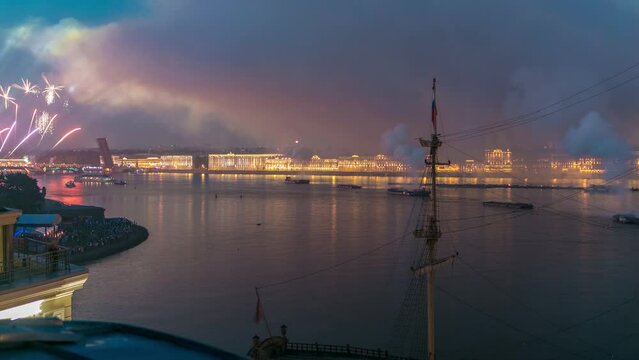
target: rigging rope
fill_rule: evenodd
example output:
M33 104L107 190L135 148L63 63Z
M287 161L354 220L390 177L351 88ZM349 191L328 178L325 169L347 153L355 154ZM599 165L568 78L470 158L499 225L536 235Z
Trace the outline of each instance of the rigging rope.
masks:
M443 288L435 284L435 288L458 302L465 305L476 312L497 322L512 330L528 336L538 341L542 342L567 354L569 354L582 359L592 359L579 353L572 352L572 351L541 336L523 329L503 319L488 312L456 295L450 291Z

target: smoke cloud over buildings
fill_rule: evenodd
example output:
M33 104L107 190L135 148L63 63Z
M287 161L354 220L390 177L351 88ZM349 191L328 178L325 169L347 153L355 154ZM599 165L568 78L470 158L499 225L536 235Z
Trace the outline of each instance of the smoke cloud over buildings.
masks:
M590 112L581 119L577 127L571 128L566 132L563 142L565 148L572 156L592 156L601 158L604 160L607 171L608 177L612 177L621 173L626 169L626 162L631 158L631 147L603 117L598 112Z
M399 124L392 129L385 132L382 136L382 149L385 153L390 155L397 159L405 162L414 168L419 168L423 166L423 163L425 154L424 149L417 145L417 140L413 137L411 137L409 129L406 124Z
M275 147L296 138L303 138L305 145L320 154L327 152L373 154L380 151L379 137L396 123L402 122L415 131L428 122L431 78L439 78L438 99L442 134L480 126L537 109L610 76L639 60L639 50L631 46L639 30L639 13L633 1L581 2L577 8L573 1L531 2L501 2L488 5L475 1L406 0L401 2L340 0L319 2L275 1L269 3L204 0L164 1L105 1L80 7L67 4L24 0L11 6L12 15L0 19L0 85L18 83L22 76L36 80L43 72L69 90L73 109L63 117L67 124L82 127L85 135L70 139L65 146L93 147L93 138L105 135L116 147L166 145ZM583 117L591 108L602 114L634 144L639 141L635 123L639 109L635 100L639 80L532 124L470 140L461 145L469 151L480 151L493 145L539 149L546 142L558 142L571 124L564 120ZM413 159L411 147L395 146L397 152ZM134 137L139 128L149 136Z

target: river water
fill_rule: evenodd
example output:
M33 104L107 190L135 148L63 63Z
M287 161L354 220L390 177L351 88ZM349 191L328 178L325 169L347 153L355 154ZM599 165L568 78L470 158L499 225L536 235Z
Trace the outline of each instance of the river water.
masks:
M127 186L79 184L75 189L63 187L69 176L39 176L39 186L46 185L49 197L72 204L104 206L107 217L126 216L149 229L150 239L133 249L89 264L89 281L74 297L74 318L132 323L190 337L244 355L254 334L267 335L264 324L255 325L256 286L284 282L260 291L267 320L275 333L283 322L288 325L290 341L347 344L376 348L391 347L400 306L411 277L410 267L418 241L412 238L392 241L413 228L415 198L392 196L385 191L389 183L410 182L405 178L313 176L311 185L287 185L279 175L223 175L149 174L124 176ZM571 190L441 188L440 193L443 236L438 245L440 257L459 251L461 260L438 270L436 301L438 358L447 359L527 358L608 359L636 358L639 348L639 226L612 224L611 214L639 210L639 192L589 193ZM484 200L504 200L536 203L537 209L515 217L505 209L482 207ZM367 255L311 276L295 279L362 254ZM336 183L355 183L365 186L360 190L339 190Z

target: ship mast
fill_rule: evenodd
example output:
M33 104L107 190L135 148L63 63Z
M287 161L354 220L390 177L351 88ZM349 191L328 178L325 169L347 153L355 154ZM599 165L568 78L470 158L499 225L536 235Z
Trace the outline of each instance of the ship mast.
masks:
M428 360L435 360L435 312L434 308L435 276L435 269L439 266L452 261L456 256L456 254L443 258L436 258L436 246L441 234L438 217L437 186L437 165L448 165L451 163L438 163L438 150L442 143L437 132L437 124L436 119L437 115L436 96L436 79L433 79L433 93L432 114L433 132L430 140L419 139L421 146L429 149L429 154L425 160L426 166L430 166L431 177L430 188L430 194L431 210L428 215L428 198L424 197L422 200L422 210L419 222L422 225L415 230L415 236L419 238L424 238L426 242L426 256L425 263L416 268L412 268L413 272L416 276L421 276L426 275L427 287L427 317L428 325L427 329L428 343Z

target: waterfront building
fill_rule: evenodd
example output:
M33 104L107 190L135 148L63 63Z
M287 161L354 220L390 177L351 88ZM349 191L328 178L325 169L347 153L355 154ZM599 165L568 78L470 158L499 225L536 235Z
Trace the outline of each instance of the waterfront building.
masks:
M160 169L183 170L189 170L193 169L193 155L166 155L158 156L136 155L112 155L113 161L115 166L143 169Z
M485 150L484 159L485 168L485 172L504 172L508 173L512 172L513 167L511 157L511 151L508 149L504 150L497 148L493 149Z
M338 171L345 172L404 172L408 170L407 165L400 161L388 158L386 155L380 154L373 157L361 157L358 155L353 155L349 157L343 157L339 158L337 163Z
M189 170L193 169L193 155L161 155L160 158L160 167L164 169L183 170Z
M14 172L27 173L33 169L33 165L27 157L17 159L0 159L0 171L5 172Z
M161 164L160 157L156 156L125 155L113 155L112 157L115 166L124 167L144 169L149 169L160 168Z
M0 208L0 319L11 319L29 317L57 317L64 320L72 319L72 298L74 291L82 288L88 277L88 272L85 268L69 264L69 255L66 249L60 248L27 237L13 238L16 221L21 214L20 210Z
M437 172L447 174L457 174L461 172L461 167L459 164L453 163L449 163L451 164L443 165L436 165L437 168Z
M303 166L300 162L296 161L290 157L276 157L272 158L264 159L264 171L297 171L302 170Z
M209 154L209 159L208 170L232 170L259 171L266 170L266 161L270 159L276 159L284 157L282 154L239 154L230 153L226 154Z
M514 171L518 173L524 173L528 171L528 165L526 160L522 158L512 159L512 163L513 171Z
M462 164L461 169L462 172L466 174L476 174L474 175L480 174L484 172L484 165L472 159L467 159L469 160L465 160L464 164Z
M308 169L312 171L338 171L339 167L339 159L322 159L317 155L313 155L308 165Z
M31 165L31 163L27 157L23 157L25 158L11 159L0 159L0 167L23 167Z
M551 155L550 167L552 171L557 172L571 174L601 174L605 173L603 161L601 158L589 156L590 157L581 157L577 159L572 159L565 155Z
M317 155L313 155L309 161L298 160L287 157L279 157L266 159L264 170L269 171L315 171L319 172L323 171L328 172L406 172L407 166L400 161L388 158L384 155L379 155L368 157L363 157L358 155L354 155L347 157L322 159Z

